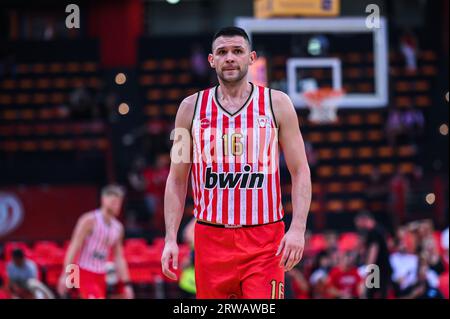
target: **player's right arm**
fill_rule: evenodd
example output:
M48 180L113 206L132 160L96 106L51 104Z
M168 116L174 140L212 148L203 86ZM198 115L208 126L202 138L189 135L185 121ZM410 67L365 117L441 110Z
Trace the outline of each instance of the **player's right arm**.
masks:
M79 251L86 237L92 231L95 221L94 216L91 212L86 214L82 215L79 219L73 232L72 237L65 256L63 268L60 278L58 286L58 291L60 295L63 295L66 290L65 280L67 275L66 270L68 265L72 264L76 255Z
M165 245L161 259L162 270L165 275L173 280L177 279L176 274L170 270L170 263L173 269L178 269L178 254L177 235L183 214L188 184L188 180L192 159L192 138L190 133L197 95L196 94L188 97L182 101L176 115L174 141L171 154L171 165L166 185L164 201L164 213L166 229L165 240Z

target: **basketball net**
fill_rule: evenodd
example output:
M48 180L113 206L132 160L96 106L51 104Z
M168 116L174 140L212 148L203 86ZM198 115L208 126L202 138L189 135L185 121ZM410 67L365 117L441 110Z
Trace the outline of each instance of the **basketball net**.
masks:
M335 122L337 121L337 108L344 94L343 90L337 90L329 88L318 88L320 89L307 91L302 94L302 96L310 110L309 120L314 123L323 124Z

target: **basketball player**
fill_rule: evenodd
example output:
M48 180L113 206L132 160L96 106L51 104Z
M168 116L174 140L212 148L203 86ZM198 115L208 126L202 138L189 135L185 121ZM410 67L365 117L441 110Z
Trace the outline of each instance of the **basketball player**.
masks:
M256 61L256 52L252 51L248 36L243 29L228 26L215 34L212 44L212 52L208 57L208 61L217 74L219 85L188 97L181 103L175 120L176 134L183 131L172 147L192 154L193 160L174 161L174 151L165 194L165 214L166 228L165 245L161 259L163 274L172 279L178 279L173 270L178 268L178 255L177 234L183 213L189 173L191 173L194 204L194 215L197 220L195 227L195 262L197 298L252 298L275 299L284 297L284 272L293 268L302 258L307 216L311 200L311 184L310 173L296 112L288 96L282 92L255 85L247 80L248 68ZM278 165L278 144L282 148L291 177L293 214L289 230L285 234ZM182 136L188 136L188 144Z
M124 191L120 186L112 185L108 185L102 189L101 196L101 207L95 211L89 212L81 216L78 221L65 257L63 271L59 280L58 289L59 294L63 296L67 290L67 266L74 264L77 254L79 257L76 263L79 268L79 294L82 299L102 299L106 298L106 282L105 278L106 270L106 264L111 252L113 252L116 268L120 279L124 285L124 296L129 299L133 298L134 293L129 278L128 266L124 257L122 243L124 232L123 227L117 218L121 210L124 195Z

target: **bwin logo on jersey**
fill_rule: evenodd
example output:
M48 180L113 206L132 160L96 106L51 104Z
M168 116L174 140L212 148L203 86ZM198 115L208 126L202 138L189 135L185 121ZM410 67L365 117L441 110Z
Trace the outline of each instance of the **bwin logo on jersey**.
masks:
M205 189L213 189L217 187L221 189L232 189L238 187L242 189L247 189L262 188L264 181L265 176L263 173L253 172L255 173L250 173L251 168L250 165L244 165L244 172L219 173L213 172L211 167L206 168L205 177Z

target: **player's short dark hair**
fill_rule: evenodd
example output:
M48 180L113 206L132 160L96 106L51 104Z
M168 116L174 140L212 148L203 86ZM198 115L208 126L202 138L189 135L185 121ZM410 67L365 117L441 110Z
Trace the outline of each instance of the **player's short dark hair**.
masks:
M15 259L23 259L25 257L24 254L23 250L19 248L15 248L12 252L12 257Z
M120 197L124 197L125 195L125 190L122 186L113 184L111 184L102 188L101 192L101 196L111 196L111 195Z
M239 36L243 37L248 43L251 48L251 43L248 35L244 29L237 27L233 26L230 26L222 28L215 33L212 40L212 45L216 39L222 36L226 37Z

